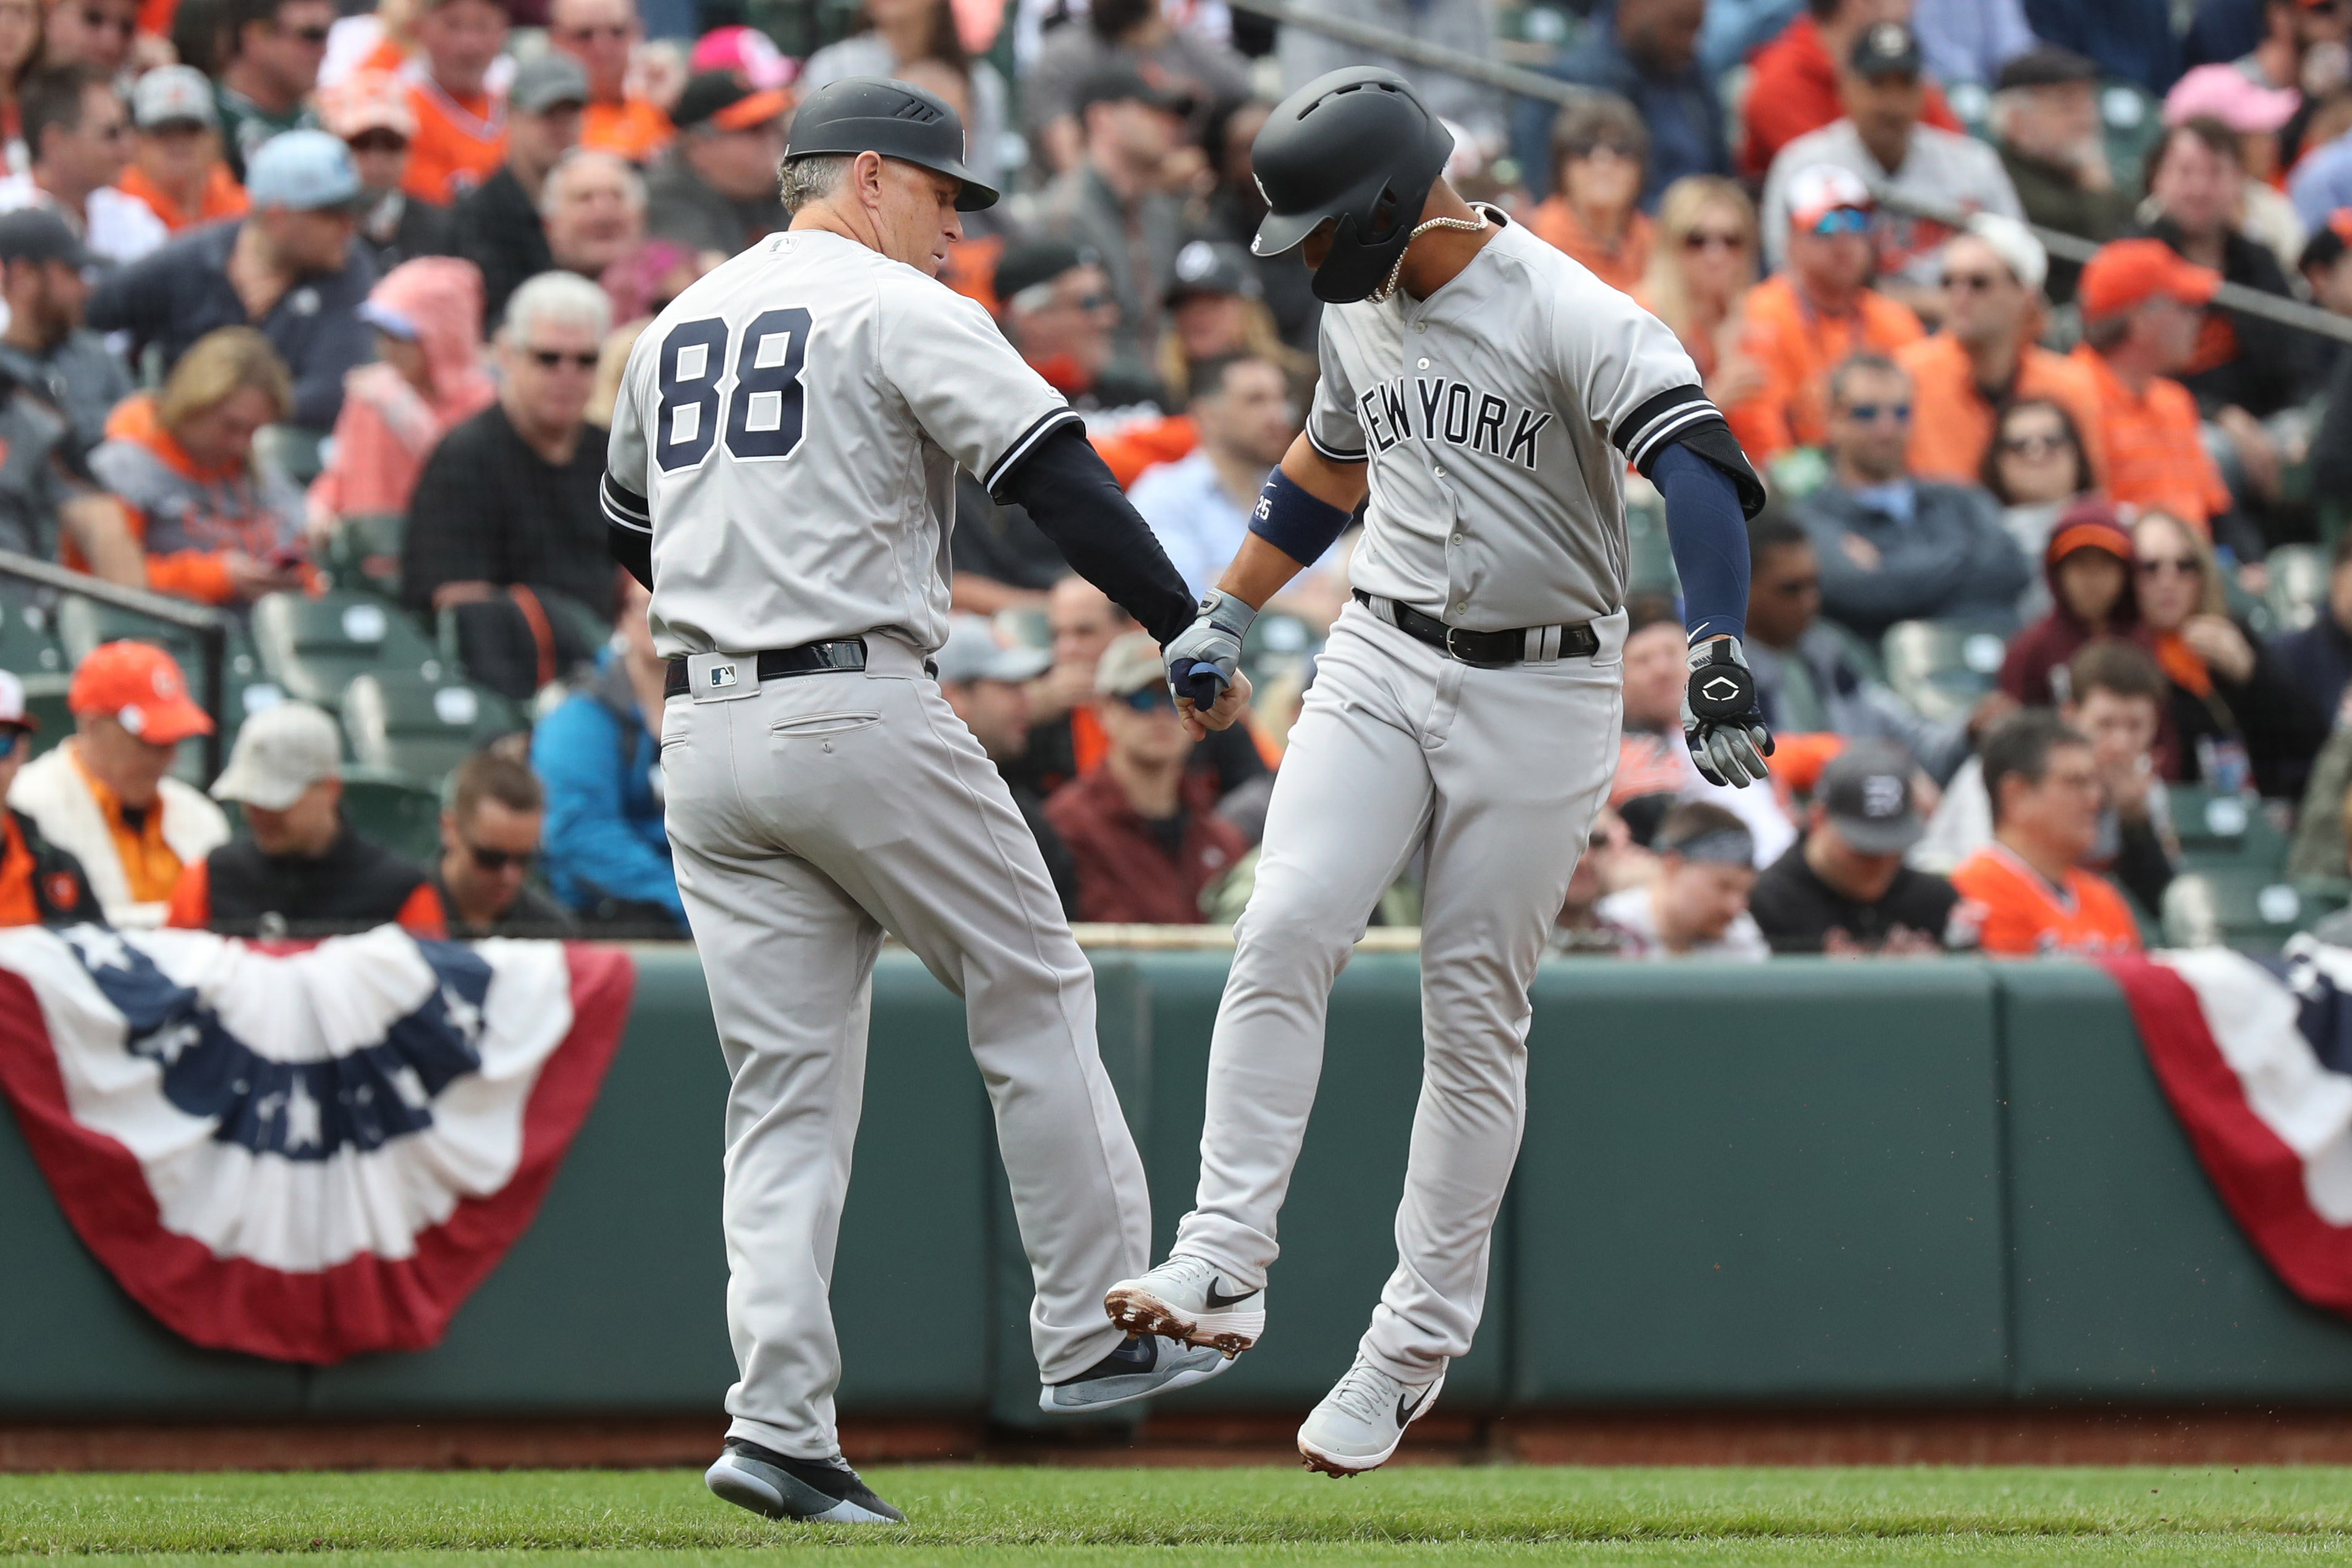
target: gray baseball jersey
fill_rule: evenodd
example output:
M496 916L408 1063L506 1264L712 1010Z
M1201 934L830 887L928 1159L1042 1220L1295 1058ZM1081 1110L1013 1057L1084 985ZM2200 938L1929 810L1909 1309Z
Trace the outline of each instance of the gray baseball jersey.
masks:
M653 632L662 655L751 652L884 631L929 653L945 641L955 472L960 465L992 486L1045 434L1078 415L1011 347L982 308L912 268L829 232L798 231L770 236L692 285L646 329L630 354L614 410L604 501L610 520L651 535Z
M1718 415L1701 390L1698 371L1668 327L1565 255L1490 208L1482 210L1502 227L1458 276L1425 302L1404 296L1327 308L1321 319L1320 381L1305 431L1312 446L1335 462L1369 461L1370 497L1364 533L1349 566L1355 587L1420 609L1467 632L1592 621L1621 607L1628 562L1621 476L1627 461L1643 462L1676 433Z

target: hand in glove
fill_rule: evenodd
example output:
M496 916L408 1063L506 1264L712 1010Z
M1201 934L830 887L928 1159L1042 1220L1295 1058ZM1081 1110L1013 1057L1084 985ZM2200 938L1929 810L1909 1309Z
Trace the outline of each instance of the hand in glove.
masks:
M1197 621L1162 649L1172 693L1202 712L1213 708L1225 690L1234 684L1244 639L1257 612L1244 601L1220 591L1213 591L1202 602Z
M1711 783L1741 788L1768 779L1767 759L1775 747L1759 705L1754 679L1737 638L1722 636L1706 640L1688 651L1688 679L1681 716L1687 746L1700 774Z

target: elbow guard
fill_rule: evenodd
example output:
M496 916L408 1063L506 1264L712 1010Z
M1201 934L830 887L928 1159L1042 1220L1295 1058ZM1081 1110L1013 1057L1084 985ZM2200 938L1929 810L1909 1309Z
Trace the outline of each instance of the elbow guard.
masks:
M1265 482L1250 523L1249 530L1304 567L1318 559L1346 528L1351 514L1318 498L1276 467Z

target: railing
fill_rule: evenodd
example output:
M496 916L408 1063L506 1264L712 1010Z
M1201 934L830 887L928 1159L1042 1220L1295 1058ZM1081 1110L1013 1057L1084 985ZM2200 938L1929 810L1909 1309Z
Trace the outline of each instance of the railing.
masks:
M14 551L0 549L0 577L27 581L86 598L185 630L196 637L200 648L201 699L214 724L204 742L204 772L206 782L218 777L223 766L224 706L227 638L236 622L233 616L217 609L123 586Z

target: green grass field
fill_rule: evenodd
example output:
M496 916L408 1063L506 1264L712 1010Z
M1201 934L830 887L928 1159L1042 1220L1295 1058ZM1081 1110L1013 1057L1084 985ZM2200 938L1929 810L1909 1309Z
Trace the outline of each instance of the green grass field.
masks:
M102 1554L219 1565L225 1557L327 1551L368 1568L451 1568L492 1557L595 1568L740 1568L778 1550L831 1554L860 1568L919 1564L1407 1564L1536 1563L2021 1563L2201 1564L2352 1559L2352 1469L1612 1469L1401 1467L1343 1483L1284 1469L933 1468L873 1469L867 1478L912 1521L897 1530L772 1525L710 1499L692 1471L0 1477L0 1556Z

